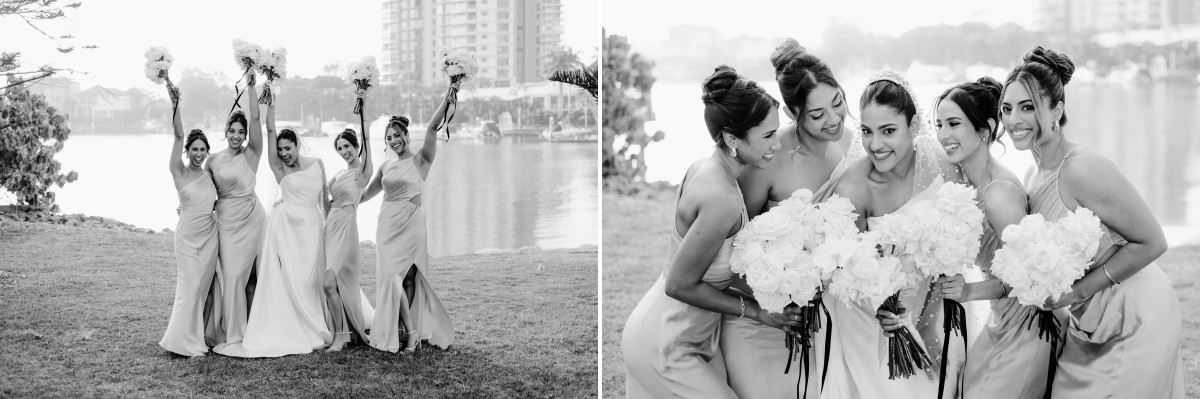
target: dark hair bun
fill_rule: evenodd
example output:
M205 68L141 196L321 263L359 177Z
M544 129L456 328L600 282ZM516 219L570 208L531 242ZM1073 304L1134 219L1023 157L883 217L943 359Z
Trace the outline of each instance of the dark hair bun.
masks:
M794 39L788 38L773 51L770 57L770 61L775 69L777 74L798 68L803 68L811 65L803 65L803 62L809 57L803 57L807 50Z
M995 98L999 99L1002 95L1003 87L1000 82L988 76L984 76L976 80L975 84L976 83L982 87L987 90L988 94Z
M1040 46L1038 46L1023 56L1023 61L1042 64L1050 68L1058 77L1062 85L1066 85L1070 80L1075 70L1075 65L1066 55L1058 53Z
M727 95L737 87L741 78L734 68L724 65L715 68L714 73L704 80L702 87L703 91L702 100L705 105L710 105L719 104L725 101Z
M202 134L203 134L203 131L200 129L193 129L189 132L189 136L193 135Z
M409 120L407 117L403 116L394 116L391 118L391 122L399 124L402 127L407 130L407 128L409 124Z

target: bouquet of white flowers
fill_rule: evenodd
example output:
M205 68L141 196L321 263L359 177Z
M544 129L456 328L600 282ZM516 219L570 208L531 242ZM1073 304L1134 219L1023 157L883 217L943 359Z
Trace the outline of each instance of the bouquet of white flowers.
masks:
M260 57L257 62L258 69L266 77L267 81L263 86L263 91L259 98L259 103L269 105L273 104L274 96L270 83L277 79L282 79L286 77L286 49L281 47L271 51L263 50L259 55Z
M477 74L478 69L476 59L472 54L465 51L460 50L452 53L444 53L441 61L442 67L442 71L450 78L451 86L447 93L448 103L446 112L440 125L446 128L446 140L449 141L450 129L448 124L453 118L457 109L457 92L459 84L464 81L468 80Z
M786 307L799 306L800 325L796 335L785 335L785 345L789 351L789 360L785 368L785 374L790 372L791 356L801 352L801 363L807 367L812 335L820 329L820 294L823 282L828 280L838 266L846 263L855 245L856 227L852 204L845 198L834 196L823 202L814 204L812 191L805 189L796 191L786 200L750 221L735 237L730 262L732 271L745 277L762 309L772 312L782 312Z
M173 103L176 107L180 97L180 93L177 87L170 81L168 71L175 59L164 47L150 47L145 54L146 59L145 66L145 75L153 82L157 84L166 84L170 98Z
M899 257L892 255L883 255L880 250L881 233L874 231L859 233L858 240L847 263L834 272L828 293L847 302L859 303L872 309L882 309L898 315L902 313L899 297L900 290L915 287L922 279L921 273L909 262L902 262ZM932 363L922 345L905 327L894 331L889 340L889 353L888 357L889 379L895 379L898 375L905 378L912 377L917 369L925 369Z
M256 44L252 44L240 38L232 41L235 62L239 68L243 69L243 73L246 77L248 86L253 86L255 83L253 74L246 75L246 73L252 70L262 57L264 51L262 47ZM231 108L230 113L239 106L238 102L246 89L238 89L236 85L242 82L240 78L235 84L235 89L237 95Z
M1099 242L1104 233L1099 218L1087 208L1079 207L1073 212L1054 222L1047 222L1041 214L1028 215L1017 224L1006 227L1002 233L1003 247L996 251L990 272L1011 288L1009 297L1017 297L1020 304L1040 307L1049 299L1057 299L1062 295L1071 291L1073 283L1084 276L1098 250ZM1048 341L1052 348L1049 362L1047 390L1058 360L1055 356L1061 334L1059 323L1052 311L1039 308L1024 325L1030 326L1036 322L1039 329L1039 337Z
M379 80L379 72L374 57L368 56L357 62L351 64L349 68L349 78L359 91L367 92L373 85L377 85ZM356 104L353 111L354 114L361 114L364 101L362 97L356 98Z

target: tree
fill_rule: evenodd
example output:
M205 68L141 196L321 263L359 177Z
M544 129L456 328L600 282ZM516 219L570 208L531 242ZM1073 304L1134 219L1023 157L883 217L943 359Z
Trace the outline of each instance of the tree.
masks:
M17 196L17 204L41 211L58 212L58 206L54 204L54 193L48 190L52 184L61 188L64 184L75 181L78 176L76 172L61 173L61 164L52 157L63 148L70 132L67 126L67 116L47 104L43 95L30 93L23 84L15 83L19 78L10 76L0 109L0 187Z
M573 50L568 47L564 47L563 49L551 52L546 57L546 63L543 67L547 73L552 73L556 71L567 70L573 70L584 65L577 54Z
M647 134L644 129L645 121L653 115L650 106L650 91L655 81L651 71L655 63L637 53L631 53L628 41L624 36L603 34L604 49L603 102L602 173L605 189L622 193L635 193L644 181L645 165L644 148L652 142L663 140L664 133ZM625 141L619 149L613 148L618 139ZM640 150L635 153L630 151L635 145Z
M34 30L52 41L60 53L70 53L80 46L75 45L76 38L71 34L55 35L48 32L39 25L46 21L53 20L66 17L66 10L78 8L82 3L76 2L60 5L57 0L0 0L0 20L11 19L20 19ZM0 52L0 73L4 73L10 77L5 86L0 87L0 94L14 86L35 82L67 69L53 67L46 65L36 68L24 68L19 59L20 52ZM82 45L83 49L95 49L96 45Z
M555 70L549 78L550 81L560 82L576 86L587 91L592 95L594 99L598 98L598 66L597 62L593 62L592 64L584 68L576 69L565 69Z

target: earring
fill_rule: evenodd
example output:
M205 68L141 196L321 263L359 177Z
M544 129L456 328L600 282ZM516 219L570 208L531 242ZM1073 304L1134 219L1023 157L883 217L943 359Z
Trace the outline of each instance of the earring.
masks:
M736 147L731 146L730 156L736 159L737 157L737 152Z

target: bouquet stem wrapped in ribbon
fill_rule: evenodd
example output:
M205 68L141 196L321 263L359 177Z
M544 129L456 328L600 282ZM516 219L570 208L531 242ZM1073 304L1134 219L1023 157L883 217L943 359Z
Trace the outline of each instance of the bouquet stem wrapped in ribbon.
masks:
M831 278L833 271L847 262L855 246L856 220L852 205L847 199L835 196L814 205L812 192L804 188L793 193L789 198L753 220L735 236L731 258L731 270L744 276L761 308L770 312L781 312L786 308L798 307L801 326L795 334L785 336L785 345L789 351L789 359L784 372L789 373L795 355L799 352L801 366L804 370L797 378L809 378L808 353L812 345L812 336L821 328L820 311L823 307L820 296L824 282ZM826 310L826 325L830 315Z
M157 84L166 84L169 96L173 104L173 111L177 111L178 103L180 99L180 90L173 84L169 78L168 70L172 65L175 59L164 47L151 47L146 52L145 73L148 79Z
M1008 297L1017 297L1020 304L1039 307L1024 324L1027 329L1037 325L1040 337L1051 344L1046 389L1043 397L1049 398L1057 364L1057 353L1062 334L1059 322L1051 310L1040 309L1047 299L1056 299L1071 291L1073 283L1084 276L1097 252L1100 239L1104 234L1100 219L1088 208L1080 207L1073 212L1054 222L1046 221L1041 214L1028 215L1017 224L1006 227L1002 233L1003 247L996 251L992 264L992 273L1012 289Z
M281 47L271 51L261 51L258 63L258 67L261 73L266 77L267 81L263 84L262 92L258 100L259 104L273 105L274 99L274 94L271 85L276 79L281 79L286 77L286 49Z
M243 71L244 76L253 69L262 58L265 51L260 45L253 44L241 39L234 39L233 42L234 57L237 64ZM239 105L240 99L244 93L245 89L239 89L238 85L243 80L239 79L234 86L235 91L237 95L229 112L232 113ZM253 75L249 75L247 81L247 85L255 85Z
M447 100L447 108L439 127L445 127L447 132L446 139L448 142L450 134L449 124L452 120L456 112L457 106L457 88L459 83L467 81L477 73L477 62L472 54L460 50L456 52L444 54L441 61L442 65L442 71L449 77L452 84L446 95Z
M360 61L350 65L349 72L350 76L349 79L353 82L357 89L365 93L373 86L378 84L379 78L379 72L374 57L366 57ZM361 115L364 104L363 97L358 97L353 111L354 114Z

